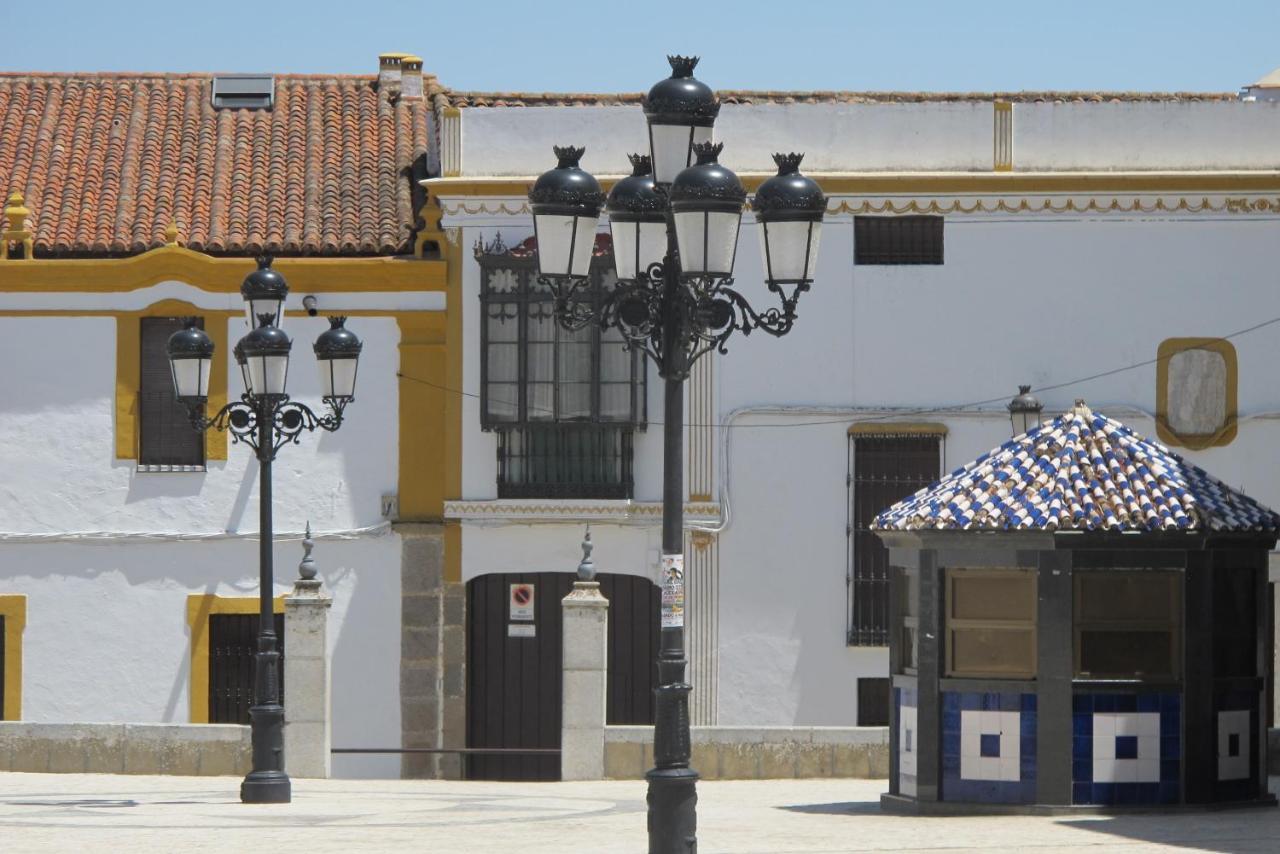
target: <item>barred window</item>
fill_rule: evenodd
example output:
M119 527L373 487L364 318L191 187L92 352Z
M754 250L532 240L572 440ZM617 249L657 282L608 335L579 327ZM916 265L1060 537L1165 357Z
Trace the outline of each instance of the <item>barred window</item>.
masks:
M139 431L138 465L141 470L158 471L178 471L203 470L205 463L204 435L191 427L186 408L177 403L167 351L167 343L170 335L184 326L184 317L143 317L140 326L140 370L138 395Z
M855 216L855 265L941 265L943 261L943 230L944 218L940 216L910 215L906 216Z
M632 494L632 433L646 424L645 369L641 352L626 350L621 332L592 325L576 331L566 330L557 323L550 289L538 283L531 241L510 250L499 242L476 249L481 271L481 427L498 433L499 497L627 498ZM598 240L585 298L599 304L615 285L612 258Z
M848 641L849 645L888 646L890 598L888 552L871 529L871 524L879 513L901 499L928 485L939 477L942 433L870 433L851 431L849 448L848 569Z

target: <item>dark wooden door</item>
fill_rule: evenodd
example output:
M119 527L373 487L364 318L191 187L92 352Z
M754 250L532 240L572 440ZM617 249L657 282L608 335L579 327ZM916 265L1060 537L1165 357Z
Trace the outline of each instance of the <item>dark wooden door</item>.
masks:
M249 710L253 702L259 615L255 614L212 614L209 623L209 723L249 724ZM274 614L274 623L279 653L279 680L280 700L284 695L284 627L282 614Z
M506 573L481 576L468 582L468 644L467 648L468 704L467 746L473 748L556 749L560 747L562 671L562 599L570 592L575 576L569 573ZM600 574L601 591L609 601L607 722L611 724L652 724L659 631L660 590L649 579L626 575ZM467 758L467 776L471 779L529 780L557 780L561 774L558 754L512 755L472 755ZM511 587L514 583L534 585L534 621L510 619ZM533 626L534 636L510 636L511 626Z

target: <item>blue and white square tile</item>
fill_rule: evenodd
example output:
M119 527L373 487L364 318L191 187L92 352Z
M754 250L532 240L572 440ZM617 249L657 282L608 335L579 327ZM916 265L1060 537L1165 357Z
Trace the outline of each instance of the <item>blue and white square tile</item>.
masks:
M1250 738L1251 714L1248 709L1219 711L1217 715L1218 746L1217 751L1217 780L1222 781L1245 779L1250 776L1251 742Z
M902 705L899 710L898 726L899 730L899 790L902 795L912 797L917 796L917 759L919 744L917 721L917 707Z
M1036 795L1036 699L1035 694L960 692L942 692L943 719L941 799L945 801L1007 803L1033 803Z
M1160 721L1158 712L1122 712L1104 713L1094 712L1093 718L1092 782L1097 783L1160 783Z
M960 718L960 780L1016 782L1020 780L1020 749L1021 711L986 711L962 710Z

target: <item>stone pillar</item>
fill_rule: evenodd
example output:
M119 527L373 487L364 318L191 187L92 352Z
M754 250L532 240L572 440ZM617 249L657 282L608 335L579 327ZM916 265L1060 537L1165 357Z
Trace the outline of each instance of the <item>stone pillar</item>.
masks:
M313 545L308 524L306 537L303 541L304 557L293 591L284 597L284 676L286 725L284 734L285 770L293 778L327 778L331 776L330 671L327 650L327 618L333 599L322 590L322 581L316 577L315 564L310 555Z
M563 616L563 676L561 754L561 780L599 780L604 778L604 736L606 705L607 634L608 600L601 594L599 583L594 581L576 581L572 592L562 600Z

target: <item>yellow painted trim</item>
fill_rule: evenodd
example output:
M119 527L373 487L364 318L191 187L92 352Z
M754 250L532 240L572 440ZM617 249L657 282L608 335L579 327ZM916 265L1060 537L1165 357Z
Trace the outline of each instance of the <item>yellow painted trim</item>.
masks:
M1116 192L1145 193L1210 192L1280 192L1280 170L1238 171L1065 172L885 173L811 173L828 195L1074 193ZM536 177L476 177L426 179L421 183L435 196L479 196L524 197ZM738 173L746 188L751 191L771 175L764 173ZM606 192L621 176L597 177Z
M1238 429L1238 360L1234 345L1229 341L1219 338L1170 338L1160 343L1157 352L1157 388L1156 425L1158 438L1166 444L1195 450L1228 445L1235 439ZM1170 427L1168 419L1168 367L1172 357L1178 353L1193 349L1203 349L1217 353L1223 358L1226 368L1225 413L1222 427L1214 433L1199 435L1178 434Z
M446 495L445 475L447 459L456 449L448 443L445 421L450 399L456 397L445 389L458 387L449 384L447 370L446 317L441 313L424 313L412 316L405 315L397 318L400 333L399 426L399 470L398 474L399 520L416 521L441 519Z
M447 583L460 583L462 579L462 528L459 521L446 521L444 528L444 557L443 580Z
M259 600L258 596L246 597L223 597L212 594L189 594L186 603L186 620L190 630L190 677L189 690L191 723L208 723L209 685L209 620L213 614L256 614L259 610ZM273 600L273 613L284 614L284 596L276 596Z
M6 265L0 292L118 292L138 289L166 281L181 281L208 292L235 293L252 266L252 260L239 257L214 257L175 246L167 246L125 258L37 259L32 264ZM277 258L272 266L286 277L293 291L321 293L341 292L444 291L446 270L443 262L396 256L356 258Z
M193 315L205 318L205 330L215 345L215 357L211 366L208 411L215 412L227 403L228 397L228 379L225 355L228 351L228 326L230 318L241 316L236 312L220 312L199 309L189 303L177 300L163 300L137 312L117 313L117 362L115 404L116 419L115 454L117 459L139 459L140 424L137 400L140 384L140 319L144 317ZM205 433L205 460L225 460L227 456L227 437L222 431L212 430Z
M932 422L897 422L877 421L855 423L848 428L848 434L854 436L885 435L889 434L928 435L947 436L948 428L945 424Z
M0 595L0 616L4 617L5 644L4 671L4 705L0 712L0 720L17 721L22 719L22 676L23 652L22 641L26 622L27 596L19 594Z

